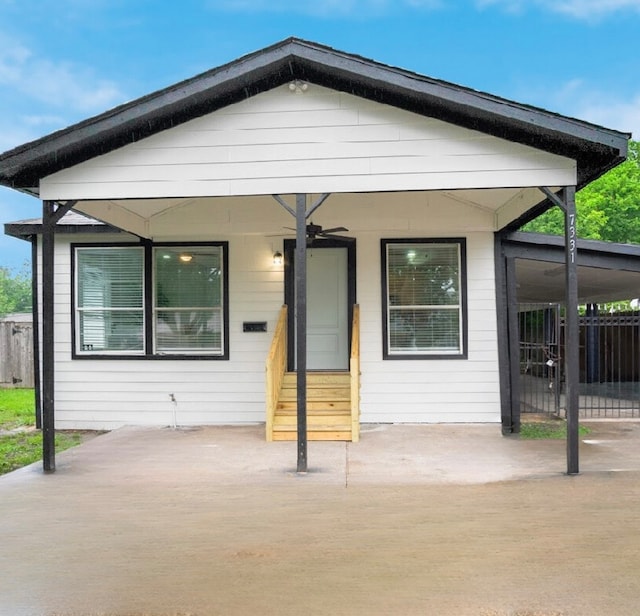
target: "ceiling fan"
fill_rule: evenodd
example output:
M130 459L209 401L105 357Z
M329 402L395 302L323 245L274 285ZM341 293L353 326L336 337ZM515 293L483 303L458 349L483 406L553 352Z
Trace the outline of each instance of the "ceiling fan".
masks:
M337 233L348 232L347 228L341 226L327 229L325 229L320 225L314 224L312 221L306 225L306 231L307 241L310 242L316 239L330 239L346 241L355 241L355 238L342 235L337 235ZM296 228L286 227L285 228L295 232Z

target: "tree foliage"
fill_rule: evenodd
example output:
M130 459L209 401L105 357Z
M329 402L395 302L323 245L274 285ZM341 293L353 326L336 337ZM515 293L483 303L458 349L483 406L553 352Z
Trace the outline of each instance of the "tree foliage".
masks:
M640 244L640 142L630 141L628 159L578 192L576 196L577 222L577 235L581 238L623 243L633 243ZM553 207L544 214L524 226L522 230L535 232L560 235L564 233L563 213L559 208Z
M10 313L19 312L27 312L31 311L31 280L27 268L20 272L15 274L8 267L0 266L0 317Z

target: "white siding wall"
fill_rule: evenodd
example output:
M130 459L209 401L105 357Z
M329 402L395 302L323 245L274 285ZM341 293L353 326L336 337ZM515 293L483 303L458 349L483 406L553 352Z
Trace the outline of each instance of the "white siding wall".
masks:
M500 396L498 372L495 303L493 236L488 233L467 233L467 248L468 330L468 359L429 360L382 360L382 302L380 284L381 271L379 241L358 245L358 290L361 313L362 422L483 422L500 420ZM436 237L442 233L423 235L427 237ZM418 237L414 232L403 237Z
M40 192L42 199L106 199L249 195L324 192L358 192L575 185L575 161L504 140L311 84L304 94L292 93L285 85L47 177L41 183Z
M178 360L113 359L107 360L71 359L71 260L68 236L58 236L56 247L55 312L56 425L61 428L111 428L126 424L171 425L174 407L170 399L172 393L177 401L177 421L181 425L214 423L231 424L264 421L264 363L279 309L283 302L283 270L272 265L272 251L269 241L259 237L249 239L216 237L216 241L230 239L230 361L213 360L205 361ZM268 333L242 333L242 323L246 320L268 320ZM93 238L73 236L73 242L105 240L104 236Z
M355 199L353 205L330 200L320 208L333 222L350 227L357 239L357 284L362 323L362 422L432 422L499 421L499 391L495 309L492 213L449 202L433 193L428 197L418 196L411 202L393 203L394 195L378 195L366 205ZM71 359L71 284L69 236L58 236L56 254L56 414L58 427L109 428L124 424L170 425L174 419L169 393L176 397L178 424L231 424L264 421L264 363L283 296L283 269L272 264L272 251L282 248L281 238L247 235L217 236L209 229L209 240L229 240L230 278L230 361L112 360ZM380 238L384 238L466 236L467 240L469 343L468 360L382 360ZM268 321L268 333L242 333L242 321ZM73 236L73 242L105 240L104 236ZM374 228L376 220L389 221L383 230ZM181 239L206 239L202 228L197 235Z

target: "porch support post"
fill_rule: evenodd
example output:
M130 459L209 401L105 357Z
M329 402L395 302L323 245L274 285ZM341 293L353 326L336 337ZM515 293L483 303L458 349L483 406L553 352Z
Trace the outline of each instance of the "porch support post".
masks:
M54 404L54 244L55 210L53 201L43 201L42 251L42 401L42 432L43 454L43 470L46 474L55 472L55 427Z
M566 262L565 275L566 281L565 356L566 405L567 421L567 475L579 474L579 336L578 303L577 257L575 187L569 186L564 189L565 213L565 256Z
M32 278L31 283L32 294L33 354L34 385L35 399L35 417L37 429L42 429L41 379L40 364L40 331L39 308L38 264L38 235L34 234L31 240L32 244L31 263Z
M77 203L72 201L57 205L52 201L43 201L42 247L42 400L42 429L43 451L43 469L45 473L55 473L55 423L54 400L55 366L54 349L54 260L55 248L54 244L56 223Z
M310 207L307 212L307 195L299 192L296 196L296 203L295 210L287 204L281 196L276 194L272 195L277 202L296 218L295 278L296 330L297 405L297 473L307 473L307 359L307 263L306 259L307 249L307 220L322 204L331 194L323 193Z
M511 433L520 433L521 423L520 392L520 334L517 292L516 266L514 257L506 257L507 313L507 325L508 333L507 340L509 348L509 352L511 403Z
M296 351L297 373L297 473L307 473L307 384L306 380L307 372L307 347L306 343L307 331L307 309L306 302L307 274L306 251L306 194L296 194L296 255L295 278L296 300Z
M577 252L575 186L568 186L563 189L561 198L548 188L541 188L542 192L556 205L564 211L565 231L565 291L566 295L565 306L565 376L566 398L567 434L567 475L579 474L579 332L578 307Z

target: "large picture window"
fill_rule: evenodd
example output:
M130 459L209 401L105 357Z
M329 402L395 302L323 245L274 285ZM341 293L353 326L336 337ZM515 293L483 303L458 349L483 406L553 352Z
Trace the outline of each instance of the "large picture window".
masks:
M75 267L74 318L75 355L79 357L96 355L157 357L196 356L228 358L228 337L226 243L211 244L135 246L125 245L72 247Z
M452 358L466 358L466 302L465 239L401 239L396 240L382 240L383 316L383 354L385 359Z

